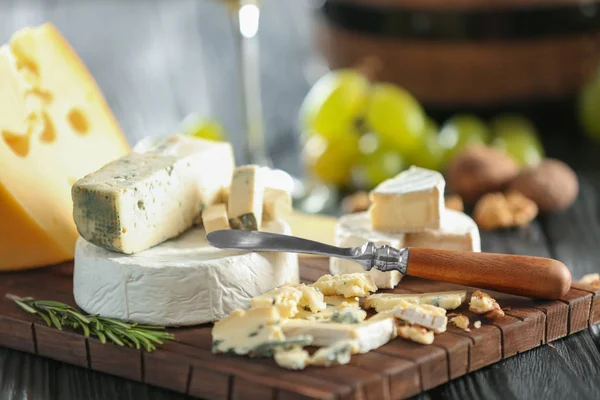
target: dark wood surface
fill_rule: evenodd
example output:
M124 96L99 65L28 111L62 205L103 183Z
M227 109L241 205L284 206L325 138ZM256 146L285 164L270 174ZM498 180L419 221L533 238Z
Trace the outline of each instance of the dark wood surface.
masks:
M398 338L366 355L354 355L349 365L330 368L310 367L300 372L281 369L270 359L257 359L211 354L211 325L170 329L175 338L151 353L105 344L70 330L60 331L44 324L42 320L21 311L6 295L29 296L41 299L53 299L75 305L72 293L72 262L61 265L33 271L6 273L0 283L0 346L34 354L90 370L102 372L185 394L212 399L245 398L294 398L339 399L343 398L381 400L407 398L498 362L586 329L593 323L592 298L597 291L585 287L573 288L558 300L539 300L487 291L507 309L505 317L493 321L468 312L468 301L455 311L468 315L472 322L481 321L482 328L465 331L449 323L447 332L437 335L433 345L425 346ZM386 292L403 293L418 293L466 289L468 298L474 289L469 287L406 276L398 288ZM330 271L327 258L302 258L300 268L300 279L309 282ZM505 264L498 264L497 268L509 267L513 257L504 257Z
M238 162L243 162L241 147L243 132L238 104L239 94L233 52L233 39L223 10L218 2L206 0L0 0L0 42L4 42L16 29L49 20L55 23L79 53L97 80L131 143L147 135L158 135L173 132L186 114L195 111L215 116L225 124L236 147ZM600 291L585 301L567 300L561 305L539 302L529 308L543 311L547 319L554 321L544 334L548 341L565 336L572 327L583 331L483 368L503 356L498 350L503 341L500 329L488 327L498 333L488 338L483 328L468 337L471 348L495 349L488 352L467 352L470 373L426 392L421 398L470 399L597 398L600 391L600 329L596 326L587 329L577 316L591 309L594 323L600 321ZM207 398L220 397L231 387L233 399L271 396L271 392L249 375L233 384L225 371L211 370L211 360L199 362L192 371L181 369L178 381L165 377L164 370L179 368L155 353L151 362L137 358L129 350L114 347L93 365L87 365L87 358L79 349L80 339L73 336L73 351L63 353L65 360L81 367L29 354L36 350L32 342L12 342L6 345L22 351L0 348L0 399L183 399L189 397L140 383L146 379L160 380L176 391L188 386L190 394ZM278 166L296 173L301 171L297 156L299 139L295 129L296 114L310 81L322 71L310 48L311 30L310 10L302 0L266 0L261 22L263 90L270 152ZM564 213L545 217L523 230L483 234L483 248L488 251L556 257L568 265L577 279L587 272L599 272L600 246L600 176L585 171L598 167L597 146L590 146L575 129L543 131L547 153L566 159L581 172L581 193L575 205ZM389 377L390 393L416 393L420 387L419 375L410 367L413 362L378 353L357 358L355 367ZM441 355L449 345L431 353L420 373L428 376L425 387L435 386L439 368L454 377L464 372L466 343L451 346L461 356L447 369L440 366L446 363ZM304 377L315 395L342 387L344 377ZM111 376L111 360L121 357L121 353L132 354L128 365L118 367L131 372L127 380ZM524 314L511 316L531 324L534 339L540 337L539 319ZM302 398L283 387L277 392L280 399ZM20 324L13 324L10 329L24 336L33 334ZM53 332L44 331L41 344L53 346ZM255 373L269 376L270 368L254 365ZM90 340L89 354L98 354L100 345ZM510 344L510 354L518 351L520 343ZM145 366L143 378L137 371L142 362ZM580 310L569 315L568 309Z

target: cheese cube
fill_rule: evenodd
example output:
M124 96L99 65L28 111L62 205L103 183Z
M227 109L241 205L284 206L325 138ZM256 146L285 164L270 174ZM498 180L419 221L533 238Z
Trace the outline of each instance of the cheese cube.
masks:
M286 191L267 187L265 189L263 203L263 217L264 221L284 218L290 215L292 211L292 201L291 194Z
M398 305L407 302L415 304L424 304L431 305L443 308L447 310L452 310L457 308L466 300L466 289L460 291L438 292L419 294L403 294L381 293L373 294L366 298L365 305L368 308L373 308L378 312L394 309Z
M335 275L325 275L318 279L313 285L313 286L317 288L325 295L341 295L345 297L365 297L369 295L369 293L377 291L377 286L375 285L371 276L365 273L353 273L355 274Z
M356 340L358 343L358 353L365 353L381 346L397 336L396 325L393 318L388 318L378 321L371 322L370 320L357 324L344 324L329 322L310 321L298 319L293 319L287 320L282 324L282 328L286 336L291 337L302 335L312 336L314 346L329 346L334 344L341 340Z
M255 230L260 229L262 221L263 200L265 188L264 179L264 174L258 166L254 165L249 165L236 168L233 175L228 203L228 213L230 220L231 227L234 229Z
M385 181L375 188L370 194L372 204L369 211L373 229L391 232L407 232L420 231L424 229L440 229L440 222L444 209L444 195L445 181L439 172L424 169L413 166L391 179Z
M239 310L234 311L227 317L215 323L212 332L212 349L213 353L223 353L248 354L260 345L266 342L284 341L285 337L279 324L281 320L277 307L251 309L247 311Z
M349 364L352 354L356 354L359 350L359 346L357 340L341 340L329 346L321 348L314 353L310 360L310 364L316 366L331 367L329 366Z
M129 152L130 148L94 79L71 47L52 24L47 23L38 27L24 29L14 34L9 44L0 47L0 238L0 270L17 270L59 263L73 258L76 240L79 236L72 215L73 206L70 190L74 181Z
M222 203L212 205L205 207L202 213L202 220L204 228L207 233L219 230L223 230L230 229L229 221L228 219L226 205Z
M140 252L176 236L189 228L204 207L217 201L223 187L229 186L234 164L232 148L228 143L210 141L175 134L158 147L146 153L133 153L106 165L97 171L75 182L72 190L74 219L81 236L89 242L113 251L129 254Z

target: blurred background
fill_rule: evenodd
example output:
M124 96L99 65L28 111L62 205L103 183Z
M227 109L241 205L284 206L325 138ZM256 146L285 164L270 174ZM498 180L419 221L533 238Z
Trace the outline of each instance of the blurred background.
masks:
M269 162L304 180L305 197L316 189L320 196L369 188L413 164L443 171L450 160L467 144L484 143L510 155L521 167L534 166L547 156L564 160L576 170L597 170L600 138L600 80L598 76L600 15L596 1L540 0L489 2L474 0L439 1L435 0L246 0L242 1L194 0L1 0L0 5L0 36L5 42L14 31L51 20L67 38L96 78L131 145L146 136L164 136L180 130L218 139L230 140L235 146L237 162ZM327 208L326 199L307 206L311 212Z

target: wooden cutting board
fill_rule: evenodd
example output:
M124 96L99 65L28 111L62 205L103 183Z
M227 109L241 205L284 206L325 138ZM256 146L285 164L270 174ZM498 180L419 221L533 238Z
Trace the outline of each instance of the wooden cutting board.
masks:
M556 301L537 300L491 292L503 307L510 307L505 318L492 322L469 313L465 304L458 311L471 317L471 322L481 319L483 327L466 332L450 324L446 333L437 336L433 345L425 346L398 338L370 353L353 356L350 365L328 368L310 367L303 371L290 371L279 368L271 359L253 359L211 354L211 326L207 324L191 328L172 329L176 341L166 343L154 352L150 353L100 342L72 331L60 331L48 326L40 319L24 312L4 296L8 293L64 302L74 305L71 279L72 263L28 272L0 274L0 345L98 371L207 399L274 399L283 400L315 398L322 399L396 399L409 397L491 364L584 329L600 321L600 290L576 283L562 300ZM441 291L465 288L457 285L406 277L394 292L403 293ZM301 280L311 282L328 272L328 260L317 258L301 258Z

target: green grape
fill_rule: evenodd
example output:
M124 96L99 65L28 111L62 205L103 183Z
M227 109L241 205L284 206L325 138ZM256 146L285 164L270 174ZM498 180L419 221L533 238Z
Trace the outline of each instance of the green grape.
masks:
M442 170L445 164L447 149L440 144L439 137L439 128L435 121L428 118L426 122L426 127L424 136L424 140L419 150L415 152L412 158L412 163L420 167L438 171Z
M369 83L367 79L357 71L346 69L330 72L318 80L313 86L305 98L300 110L300 123L302 131L314 133L333 139L342 136L346 132L352 129L356 120L361 116L366 102Z
M447 151L447 157L450 158L467 145L474 144L485 144L489 142L491 134L489 128L484 121L474 115L466 114L460 114L454 116L444 123L439 134L439 142Z
M582 89L579 95L578 104L579 119L585 133L592 139L600 142L600 78L596 78L585 85Z
M311 135L304 146L303 153L304 162L308 170L323 183L334 185L340 187L348 183L350 176L352 165L356 162L358 155L359 135L352 131L343 135L338 135L334 138L329 138L316 134Z
M213 120L202 118L196 114L192 114L186 117L182 123L182 133L195 137L216 141L223 141L227 139L223 128L219 122Z
M527 166L531 167L535 166L541 162L545 156L543 148L534 125L531 121L522 116L511 114L496 116L491 123L492 130L496 136L492 143L492 146L508 154L521 166Z
M367 190L373 188L385 180L393 177L406 168L406 163L402 157L398 152L386 148L374 134L370 133L365 135L360 139L359 146L360 153L358 163L352 167L352 181L355 187Z
M417 151L423 140L425 125L425 114L419 102L409 93L404 89L388 83L376 84L372 89L366 109L365 121L370 131L377 133L388 148L395 150L405 157L410 158L411 154Z

